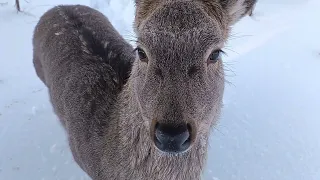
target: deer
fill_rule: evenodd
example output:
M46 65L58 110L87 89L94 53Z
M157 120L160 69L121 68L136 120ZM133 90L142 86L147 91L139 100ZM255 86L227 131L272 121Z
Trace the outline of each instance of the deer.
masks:
M47 88L51 104L67 135L70 149L76 164L94 180L200 180L205 168L210 134L220 118L225 82L224 66L222 61L223 49L229 37L233 25L251 12L257 0L135 0L135 15L133 25L136 38L135 48L120 35L107 18L100 12L84 5L58 5L44 13L35 27L33 38L33 62L37 75Z

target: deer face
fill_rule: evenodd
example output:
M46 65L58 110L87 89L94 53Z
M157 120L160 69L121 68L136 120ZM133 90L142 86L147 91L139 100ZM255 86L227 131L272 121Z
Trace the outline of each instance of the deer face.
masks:
M222 103L224 87L224 77L222 57L222 49L227 38L228 34L228 27L234 19L228 15L220 2L198 1L180 1L179 0L162 3L166 1L155 1L137 2L136 29L138 40L136 51L137 57L133 70L133 74L135 81L135 91L143 118L147 125L150 132L151 140L157 149L163 152L174 153L179 153L188 151L196 143L208 138L210 128L218 119Z

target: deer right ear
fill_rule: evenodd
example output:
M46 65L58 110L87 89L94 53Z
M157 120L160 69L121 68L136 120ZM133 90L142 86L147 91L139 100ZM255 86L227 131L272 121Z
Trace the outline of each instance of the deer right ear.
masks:
M229 16L229 25L233 25L243 17L246 15L250 14L253 10L257 2L257 0L220 0L220 3L223 9L226 10L226 11Z

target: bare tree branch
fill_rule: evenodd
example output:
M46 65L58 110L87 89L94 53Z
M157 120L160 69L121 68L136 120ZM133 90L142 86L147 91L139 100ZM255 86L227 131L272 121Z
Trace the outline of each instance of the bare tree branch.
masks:
M21 12L20 5L20 4L19 0L15 0L15 5L18 12Z

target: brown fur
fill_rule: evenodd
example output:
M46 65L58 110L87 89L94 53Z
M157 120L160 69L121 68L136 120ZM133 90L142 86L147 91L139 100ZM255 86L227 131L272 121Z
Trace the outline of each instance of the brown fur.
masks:
M133 61L132 47L118 34L107 19L100 13L88 7L82 6L59 6L50 10L43 15L35 29L33 42L34 48L34 65L39 78L47 85L54 110L58 116L66 130L73 155L76 161L85 172L95 180L193 180L200 179L205 164L208 141L211 128L218 120L222 103L224 84L223 64L221 60L214 64L207 65L206 61L213 50L222 48L229 35L229 27L246 14L251 7L248 0L160 0L136 0L137 12L136 10L135 29L138 40L137 45L145 51L148 58L148 63L140 61L138 57ZM158 151L153 144L152 133L154 121L175 124L187 122L193 125L194 140L192 146L188 151L175 155Z

